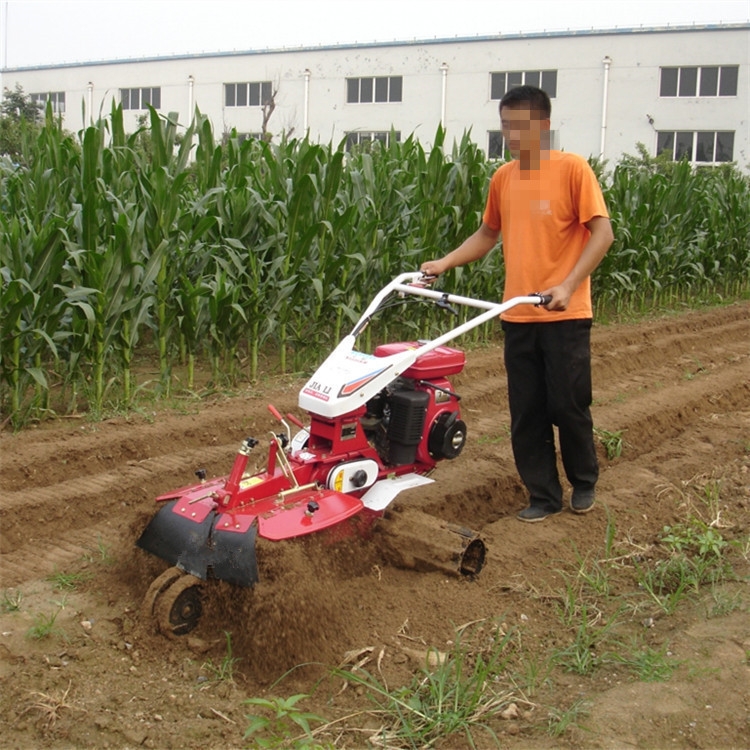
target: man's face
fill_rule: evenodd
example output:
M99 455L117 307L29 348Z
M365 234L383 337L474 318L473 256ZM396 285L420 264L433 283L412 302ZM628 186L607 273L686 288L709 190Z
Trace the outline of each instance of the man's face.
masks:
M503 107L500 113L502 132L506 146L514 159L526 159L537 154L544 148L548 148L548 137L550 125L550 121L540 112L530 109L527 104L513 107L507 106Z

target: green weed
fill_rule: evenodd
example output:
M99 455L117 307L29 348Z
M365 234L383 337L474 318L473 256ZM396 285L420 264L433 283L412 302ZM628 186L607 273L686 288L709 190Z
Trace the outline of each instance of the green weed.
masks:
M498 677L505 670L514 651L514 635L497 628L488 640L482 628L476 631L483 639L479 646L471 646L466 633L458 633L452 651L442 655L431 651L433 664L426 663L409 685L391 691L383 681L363 670L351 671L335 670L335 675L364 688L377 707L375 712L383 725L377 734L377 741L389 747L405 746L427 748L448 737L462 735L471 746L475 746L475 733L480 731L489 736L494 743L498 739L490 724L491 720L512 704L524 701L523 697L501 687Z
M594 428L594 433L597 438L604 448L608 459L612 460L622 455L624 445L623 434L626 430L610 431L599 428Z
M56 572L48 576L47 580L53 583L56 589L69 591L77 589L81 584L91 579L93 574L87 571L72 573Z
M20 590L6 589L3 593L2 601L0 603L0 610L3 612L12 612L19 611L20 609L22 598L22 594Z
M547 732L554 737L560 737L567 732L569 728L579 726L578 722L584 717L588 715L590 703L582 699L573 703L568 709L563 710L552 707L549 712Z
M310 726L310 722L325 723L324 719L315 714L300 710L296 704L310 696L303 694L298 694L287 698L249 698L243 703L263 710L262 714L245 716L250 722L244 734L244 739L252 738L253 747L262 748L292 748L296 750L310 750L323 747L315 742ZM304 734L300 737L292 736L301 729Z
M45 639L54 634L58 634L62 631L55 627L56 618L61 610L60 607L57 611L49 615L38 613L34 619L34 623L27 632L27 637L37 640Z
M233 656L233 652L231 636L231 632L225 631L224 633L226 641L226 652L219 665L214 665L212 660L204 664L204 668L211 674L211 679L218 682L227 682L234 683L235 668L237 664L241 659Z

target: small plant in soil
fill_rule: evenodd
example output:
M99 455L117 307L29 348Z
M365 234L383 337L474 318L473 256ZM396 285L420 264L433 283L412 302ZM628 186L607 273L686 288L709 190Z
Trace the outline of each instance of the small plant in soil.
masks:
M226 641L226 652L220 663L216 666L211 659L203 666L211 675L211 679L218 682L225 682L234 683L235 668L237 664L241 659L233 656L232 637L230 632L226 631L224 633Z
M34 619L34 623L27 632L27 636L35 640L41 640L49 637L55 633L60 633L59 629L54 626L58 615L62 608L61 606L58 610L49 615L38 613Z
M626 430L610 431L595 427L594 432L597 438L604 448L608 459L612 460L621 456L624 445L623 434Z
M22 594L20 590L8 589L3 591L2 601L0 603L0 610L3 612L14 612L20 610L22 598Z
M69 591L74 590L80 585L92 577L91 573L82 571L74 573L56 572L47 577L47 580L53 583L56 589Z
M251 739L255 748L292 748L296 750L320 748L325 746L315 744L310 726L311 722L325 723L324 719L312 713L301 710L296 704L310 696L303 694L299 694L286 698L248 698L244 703L262 710L262 714L245 716L250 722L244 734L244 739ZM303 736L294 737L301 728Z

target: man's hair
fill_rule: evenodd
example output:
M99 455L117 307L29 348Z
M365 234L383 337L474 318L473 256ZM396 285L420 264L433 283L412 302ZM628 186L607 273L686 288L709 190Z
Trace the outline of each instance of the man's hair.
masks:
M551 102L547 93L543 90L533 86L523 85L512 88L505 93L500 102L499 109L501 112L504 107L508 107L512 109L519 108L527 105L530 110L537 112L543 115L543 119L550 119L551 115Z

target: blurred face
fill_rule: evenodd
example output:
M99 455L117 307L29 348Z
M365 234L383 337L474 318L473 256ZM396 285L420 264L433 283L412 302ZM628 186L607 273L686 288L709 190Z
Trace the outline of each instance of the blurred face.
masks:
M514 159L527 160L537 155L543 148L547 148L550 120L540 112L530 109L527 104L514 107L506 106L500 111L502 134L507 147Z

